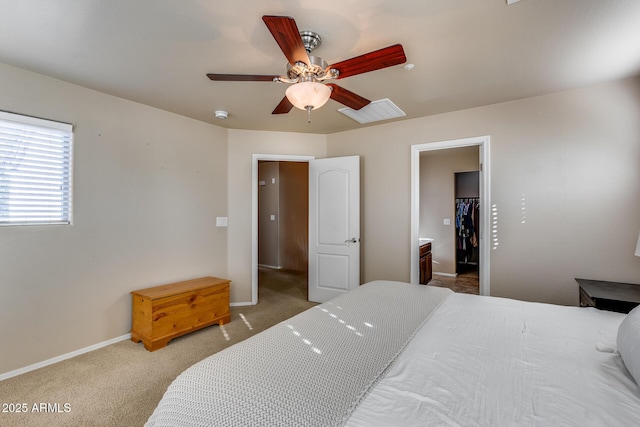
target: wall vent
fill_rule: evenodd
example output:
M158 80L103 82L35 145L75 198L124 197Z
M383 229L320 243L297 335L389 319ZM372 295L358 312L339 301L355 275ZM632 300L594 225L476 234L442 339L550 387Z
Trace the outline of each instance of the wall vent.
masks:
M389 99L382 99L380 100L374 101L359 110L355 110L348 107L339 109L338 111L361 124L363 124L407 116L406 114Z

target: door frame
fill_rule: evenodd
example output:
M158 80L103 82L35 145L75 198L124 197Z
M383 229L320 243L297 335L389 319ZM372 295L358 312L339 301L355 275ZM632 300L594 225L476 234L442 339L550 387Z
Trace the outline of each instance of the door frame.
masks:
M252 250L251 271L252 293L252 299L251 304L254 305L258 303L258 161L277 161L308 162L315 159L315 156L291 155L269 154L252 154L252 179L251 183L252 201Z
M479 294L489 296L490 292L490 226L491 222L490 173L490 135L420 144L411 145L411 219L410 252L411 256L410 263L410 278L412 284L419 284L419 240L420 192L420 152L475 146L479 147L480 173L480 225Z

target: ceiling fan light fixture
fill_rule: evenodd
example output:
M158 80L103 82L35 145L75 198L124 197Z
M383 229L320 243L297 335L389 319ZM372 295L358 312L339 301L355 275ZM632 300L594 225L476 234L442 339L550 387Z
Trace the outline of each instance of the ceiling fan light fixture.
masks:
M307 111L317 109L323 106L327 102L331 95L331 89L327 85L313 81L303 81L292 85L286 90L285 94L287 98L296 108Z

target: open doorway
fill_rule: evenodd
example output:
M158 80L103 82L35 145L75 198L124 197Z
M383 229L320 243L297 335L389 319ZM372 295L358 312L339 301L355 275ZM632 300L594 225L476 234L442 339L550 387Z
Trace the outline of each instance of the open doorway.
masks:
M251 266L252 304L258 304L258 249L259 245L258 230L258 165L260 161L302 162L308 165L308 244L307 263L309 300L316 302L323 302L335 294L347 292L359 286L360 258L360 208L359 156L351 156L319 159L309 156L267 155L253 154L252 169L252 255Z
M261 271L264 281L270 289L277 288L287 282L294 282L299 284L301 279L306 281L306 272L299 274L287 275L282 267L288 265L288 261L283 264L279 261L274 262L273 259L280 259L289 258L290 254L289 250L292 246L287 242L291 240L298 241L292 245L303 246L307 249L306 244L300 243L300 237L295 238L286 235L291 232L287 225L291 222L287 210L281 218L279 209L276 214L270 209L263 212L262 217L266 216L267 221L282 224L282 230L278 233L285 233L281 239L287 243L277 242L279 256L261 260L262 266L259 265L259 246L266 243L269 247L269 237L261 239L258 232L260 211L259 196L261 187L267 187L260 185L262 181L271 183L271 179L258 177L259 164L263 162L272 162L281 165L291 163L301 163L308 169L308 162L315 158L311 156L303 156L280 154L253 154L251 170L251 220L252 226L251 265L251 304L257 304L259 297L259 286ZM284 179L284 187L289 189L283 191L290 198L294 198L300 203L308 205L308 185L304 190L306 195L301 196L290 189L295 183L291 184L291 180ZM308 263L299 254L292 258L303 264L305 271L308 267ZM305 284L304 289L297 291L306 297L308 291ZM277 215L275 220L271 221L271 215ZM280 185L280 177L276 182ZM308 214L303 217L308 219ZM308 173L304 180L308 179ZM275 247L271 242L271 248Z
M477 146L464 147L420 152L420 175L419 236L422 241L431 241L432 277L429 285L447 287L457 292L479 294L479 257L480 247L478 238L480 230L479 223L479 209L480 205L479 190L479 154Z
M308 162L263 160L258 162L258 291L261 296L268 292L277 293L285 293L290 296L308 300L308 196Z
M433 238L431 249L446 250L447 257L433 254L434 264L438 263L436 271L448 273L453 277L457 276L458 255L456 233L456 214L455 173L478 169L478 192L477 217L477 242L478 294L483 295L490 295L489 272L489 261L490 187L489 136L483 136L464 139L412 145L411 166L411 283L418 283L420 271L419 266L419 243L421 237ZM433 205L435 209L443 210L429 217L434 224L433 228L425 233L433 233L434 236L422 235L428 227L426 219L421 219L421 207L432 204L426 199L436 197L421 195L421 156L427 152L442 157L450 154L456 157L456 149L461 153L469 149L471 164L450 172L450 185L448 190L436 182L435 191L443 193L446 200ZM436 166L442 162L435 162ZM473 207L473 200L470 206Z

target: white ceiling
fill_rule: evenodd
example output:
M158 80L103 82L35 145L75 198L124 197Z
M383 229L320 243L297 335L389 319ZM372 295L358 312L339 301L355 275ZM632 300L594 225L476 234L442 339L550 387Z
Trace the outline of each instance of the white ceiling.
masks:
M539 95L601 82L640 75L640 0L522 0L508 6L506 0L324 0L315 2L299 0L0 0L0 61L87 87L228 128L326 133L364 127L336 111L343 106L331 100L313 114L310 125L304 111L294 109L287 115L270 114L286 91L286 84L267 82L210 82L205 73L284 74L287 61L261 19L264 14L292 16L300 29L321 33L324 42L313 54L324 58L330 64L400 42L415 69L407 71L401 65L339 80L340 85L371 100L389 98L406 113L406 119ZM229 118L222 121L214 117L214 110L228 110Z

